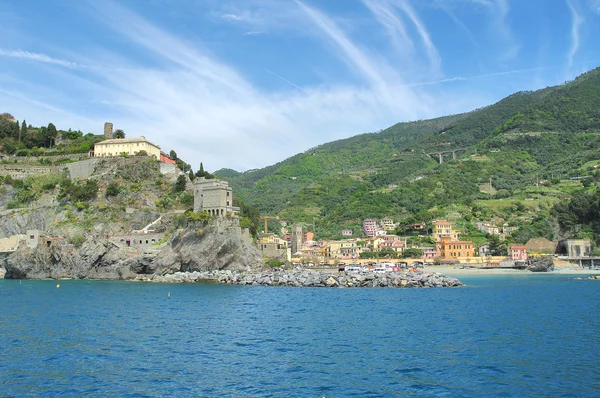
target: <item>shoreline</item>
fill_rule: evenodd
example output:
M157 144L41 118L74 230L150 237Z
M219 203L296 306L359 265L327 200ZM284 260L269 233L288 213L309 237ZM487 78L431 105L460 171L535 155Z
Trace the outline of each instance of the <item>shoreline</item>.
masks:
M591 270L586 268L564 267L555 267L554 271L542 272L534 272L526 270L493 268L456 268L452 266L428 266L423 270L430 272L438 272L450 276L491 276L514 275L582 275L586 276L591 275L600 275L600 270Z

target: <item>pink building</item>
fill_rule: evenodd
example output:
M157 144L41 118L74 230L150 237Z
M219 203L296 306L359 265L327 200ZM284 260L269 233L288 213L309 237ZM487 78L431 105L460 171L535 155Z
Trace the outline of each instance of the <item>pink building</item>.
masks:
M367 219L363 221L363 231L366 236L371 237L375 236L379 228L378 227L376 220L372 219Z
M512 260L517 261L524 261L528 259L526 248L526 246L518 245L511 245L509 249L509 255Z
M419 249L423 251L423 258L428 259L436 258L437 254L435 247L420 247Z

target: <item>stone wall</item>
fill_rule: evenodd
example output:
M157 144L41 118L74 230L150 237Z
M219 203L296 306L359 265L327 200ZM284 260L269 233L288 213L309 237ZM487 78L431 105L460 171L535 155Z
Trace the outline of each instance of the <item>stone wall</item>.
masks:
M60 167L54 166L42 166L30 165L8 164L0 164L0 175L7 175L14 179L23 179L29 176L46 174L55 173L60 171Z
M103 159L95 158L88 159L72 163L65 164L63 167L67 169L72 180L86 179L92 176L95 170L96 165Z

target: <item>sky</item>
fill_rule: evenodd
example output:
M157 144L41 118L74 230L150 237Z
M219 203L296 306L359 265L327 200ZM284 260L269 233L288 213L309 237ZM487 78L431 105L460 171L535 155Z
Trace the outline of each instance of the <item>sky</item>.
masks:
M495 102L517 91L532 90L563 83L600 64L600 0L101 0L0 0L0 110L37 127L52 122L59 128L102 134L106 120L125 131L128 137L144 136L167 152L173 150L196 171L201 161L208 172L228 167L240 171L268 166L321 144L367 132L375 132L397 123L469 111Z

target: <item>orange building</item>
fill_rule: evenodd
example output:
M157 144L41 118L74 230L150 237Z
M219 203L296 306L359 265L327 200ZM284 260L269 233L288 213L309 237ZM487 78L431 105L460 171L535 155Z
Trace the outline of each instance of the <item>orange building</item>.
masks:
M440 257L444 259L454 259L470 257L474 257L474 244L470 241L454 241L449 237L442 237L440 244Z
M173 164L176 165L176 161L168 156L167 154L161 151L160 154L160 162L163 163Z

